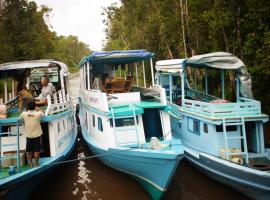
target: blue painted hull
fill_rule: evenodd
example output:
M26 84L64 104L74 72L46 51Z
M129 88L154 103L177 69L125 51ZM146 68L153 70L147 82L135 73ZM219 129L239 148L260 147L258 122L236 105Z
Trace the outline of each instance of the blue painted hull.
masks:
M116 148L103 149L97 146L94 141L89 138L86 130L83 130L83 135L88 146L95 155L106 154L98 158L108 166L132 176L141 183L150 194L153 199L160 199L163 195L169 185L172 178L180 160L182 159L183 155L182 148L179 147L179 151L177 153L168 155L162 153L159 155L156 153L152 154L148 152L144 152L136 151L136 149L125 151L120 150Z
M237 168L237 164L230 164L233 166L227 165L212 159L207 156L200 155L198 158L185 151L185 157L191 164L204 173L210 177L222 183L227 185L249 197L260 200L270 200L270 173L268 176L264 176L243 170ZM221 158L220 160L224 162ZM227 160L226 162L230 163Z
M58 166L53 164L65 160L72 152L76 145L77 137L77 130L75 128L72 134L76 135L73 139L73 140L67 149L60 155L52 159L53 160L47 164L49 165L40 166L39 168L35 168L27 173L22 175L18 174L17 175L19 176L9 181L4 182L4 183L0 181L0 199L11 200L17 199L24 200L28 200L31 193L31 192L43 179L46 176L54 169Z

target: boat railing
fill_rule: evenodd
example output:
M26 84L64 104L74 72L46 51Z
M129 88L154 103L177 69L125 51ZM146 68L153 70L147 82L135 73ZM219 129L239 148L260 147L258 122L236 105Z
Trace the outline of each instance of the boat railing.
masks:
M205 93L200 91L195 90L190 88L186 88L185 91L185 95L190 97L192 98L199 99L203 101L208 102L214 100L219 99L218 97L208 94Z
M47 98L48 106L45 112L45 115L51 115L59 113L67 110L70 109L71 104L70 103L70 98L68 94L62 89L52 95L48 95Z
M260 102L255 100L243 98L239 98L240 102L230 103L217 103L205 102L193 100L185 99L183 103L182 101L183 109L184 110L190 111L197 114L198 114L216 118L233 117L239 117L249 115L254 115L261 114L261 106Z
M16 120L16 123L9 124L8 128L4 131L1 127L0 130L0 175L1 173L3 168L5 168L9 166L7 165L13 165L17 166L17 171L20 172L21 170L21 160L20 135L21 137L20 128L20 122ZM15 130L11 128L13 127L11 126L15 127ZM12 161L15 159L15 162ZM10 162L14 163L10 164Z

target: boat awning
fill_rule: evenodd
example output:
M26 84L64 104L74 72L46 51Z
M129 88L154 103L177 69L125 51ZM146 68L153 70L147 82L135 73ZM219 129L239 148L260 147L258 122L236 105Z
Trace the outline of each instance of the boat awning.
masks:
M123 105L119 106L114 106L110 108L113 108L114 116L117 117L133 116L133 110L131 106L129 105ZM135 114L138 115L142 114L144 113L144 109L140 107L135 106L134 108L135 110ZM111 110L108 114L108 117L112 117L112 112Z
M185 62L185 65L201 67L215 68L220 69L234 70L239 69L245 66L245 65L239 58L234 55L230 53L224 52L214 52L216 53L211 53L207 54L197 55L187 59Z
M0 71L10 70L19 69L28 69L33 68L50 67L59 67L63 70L63 74L66 75L68 75L68 67L64 63L52 60L33 60L29 61L24 61L5 63L0 65Z
M155 67L157 71L172 73L182 73L183 69L183 66L185 59L173 59L169 60L164 60L158 61L157 60L156 65Z
M92 64L125 64L137 62L152 58L154 57L154 54L145 50L127 50L123 51L119 51L101 52L94 52L90 55L85 57L80 63L80 66L84 64L86 62L88 62Z

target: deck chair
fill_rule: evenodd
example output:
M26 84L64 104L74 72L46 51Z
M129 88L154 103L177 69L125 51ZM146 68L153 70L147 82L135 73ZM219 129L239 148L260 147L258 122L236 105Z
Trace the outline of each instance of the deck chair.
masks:
M116 80L112 82L111 93L124 93L125 91L125 85L126 81L124 80Z
M126 79L125 88L125 92L130 92L133 82L133 76L127 76Z

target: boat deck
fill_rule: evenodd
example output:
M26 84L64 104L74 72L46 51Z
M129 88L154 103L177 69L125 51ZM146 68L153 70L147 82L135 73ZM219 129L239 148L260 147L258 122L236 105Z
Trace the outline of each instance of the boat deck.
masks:
M4 168L1 168L0 175L0 180L10 176L8 173L8 167ZM41 165L47 162L52 158L50 157L42 157L44 158L40 158L40 165ZM25 171L29 170L34 168L30 168L29 164L27 164L21 167L21 172L27 172ZM17 170L16 168L16 173L18 173Z

